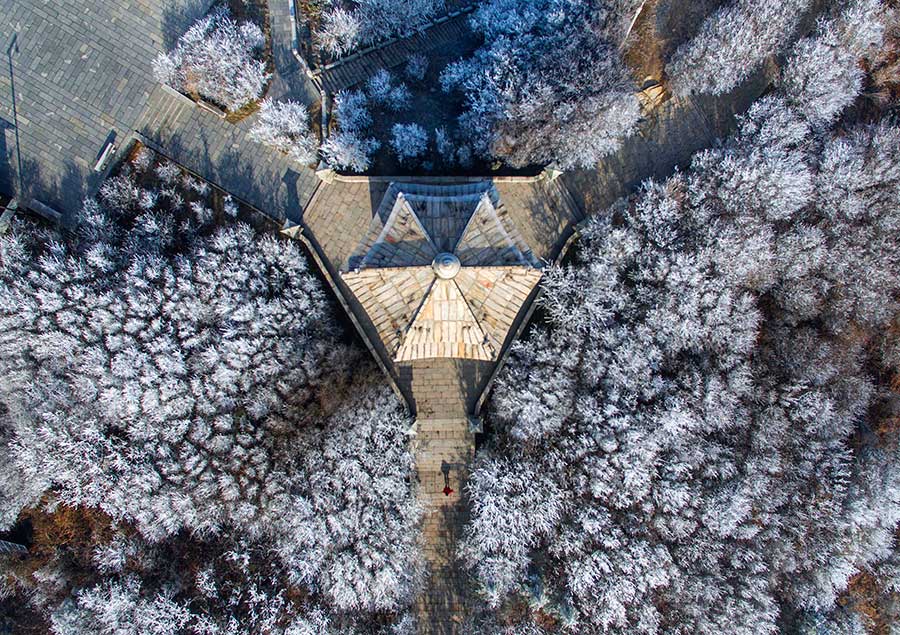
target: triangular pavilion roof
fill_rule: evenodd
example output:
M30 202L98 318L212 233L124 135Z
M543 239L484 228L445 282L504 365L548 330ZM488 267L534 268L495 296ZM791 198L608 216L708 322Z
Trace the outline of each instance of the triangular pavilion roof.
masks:
M386 348L397 362L436 357L446 357L496 361L511 326L542 275L536 259L499 203L497 192L489 182L449 186L392 183L373 218L365 238L351 256L342 278L366 311Z

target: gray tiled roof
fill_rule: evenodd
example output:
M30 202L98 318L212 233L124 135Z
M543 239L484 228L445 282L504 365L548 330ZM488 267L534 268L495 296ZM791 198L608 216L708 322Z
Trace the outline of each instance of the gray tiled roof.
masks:
M385 346L396 361L446 357L491 361L496 359L513 321L541 277L536 260L507 214L502 209L496 189L488 182L445 186L391 183L363 240L351 256L342 277L367 312ZM462 266L453 279L437 279L431 264L437 255L444 252L456 254Z

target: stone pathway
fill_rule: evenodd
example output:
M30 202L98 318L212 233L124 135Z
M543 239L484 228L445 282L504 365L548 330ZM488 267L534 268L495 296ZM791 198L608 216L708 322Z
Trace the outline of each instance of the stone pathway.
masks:
M109 139L123 147L157 84L150 69L153 59L180 36L191 22L206 11L213 0L143 0L134 3L117 0L1 0L0 40L3 52L0 85L0 191L18 191L17 139L21 153L21 176L28 196L33 196L64 213L77 211L84 196L94 191L103 177L92 169Z
M471 37L468 21L469 9L464 13L446 18L429 28L416 32L409 37L396 40L387 45L344 58L321 70L314 71L326 92L333 94L366 80L381 68L391 68L405 62L413 53L424 53L467 37Z
M415 425L416 436L413 445L417 466L419 499L428 507L423 526L426 559L431 573L425 591L418 600L419 633L426 635L448 635L458 632L460 623L467 612L467 595L471 590L471 586L456 557L456 547L467 519L467 505L463 495L468 467L474 457L475 443L474 435L469 430L467 419L418 419Z
M154 149L214 184L249 203L265 213L281 221L299 218L320 183L313 170L291 160L283 154L248 139L247 133L252 125L253 116L233 125L211 113L199 108L189 99L159 84L151 93L146 110L134 127L142 140Z
M307 68L295 51L292 6L293 0L268 0L270 30L275 68L274 76L267 92L267 96L279 100L292 99L310 106L316 103L320 98L319 90L307 73Z
M638 134L626 140L619 152L602 160L595 169L569 171L561 177L579 207L588 215L602 213L618 199L629 194L648 178L663 179L672 174L676 167L686 168L695 152L712 146L731 132L735 124L735 116L746 111L765 89L769 81L763 71L759 71L729 94L717 97L703 95L680 99L671 99L654 110Z

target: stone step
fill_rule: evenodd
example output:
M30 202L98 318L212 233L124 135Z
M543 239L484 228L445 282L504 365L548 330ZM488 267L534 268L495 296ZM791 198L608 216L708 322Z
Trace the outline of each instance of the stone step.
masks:
M468 429L469 424L468 419L464 418L440 419L433 419L421 418L416 420L415 426L418 431L437 431L451 429Z
M416 440L423 441L437 439L455 439L464 440L468 443L474 442L474 435L467 429L458 429L431 430L429 431L417 431L416 436Z
M425 52L454 41L462 37L468 29L466 15L461 15L431 27L424 31L415 33L409 37L399 39L394 42L358 57L352 57L321 73L320 78L324 89L332 94L366 80L381 68L390 68L403 64L414 52Z
M448 450L453 451L474 449L471 437L438 436L431 432L429 432L416 437L415 441L418 452L431 452Z
M425 480L429 476L433 477L435 482L440 486L436 487L429 487L430 490L438 491L442 489L444 484L443 474L441 472L441 468L448 464L454 466L467 463L471 459L472 453L465 449L445 449L439 453L416 454L416 461L421 480ZM458 489L454 483L458 480L455 474L451 474L451 487Z

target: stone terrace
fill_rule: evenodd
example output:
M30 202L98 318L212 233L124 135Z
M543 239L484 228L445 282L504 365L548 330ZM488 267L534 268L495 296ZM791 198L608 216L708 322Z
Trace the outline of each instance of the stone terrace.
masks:
M152 60L174 42L195 19L206 11L213 0L140 0L132 3L119 0L6 0L1 3L0 39L4 50L4 72L0 73L0 115L5 134L0 137L0 159L6 163L1 170L0 190L11 191L16 187L17 160L15 153L16 136L21 146L23 180L27 193L66 213L78 208L83 196L93 190L102 178L92 170L107 141L115 139L120 145L131 133L157 84L151 71Z

